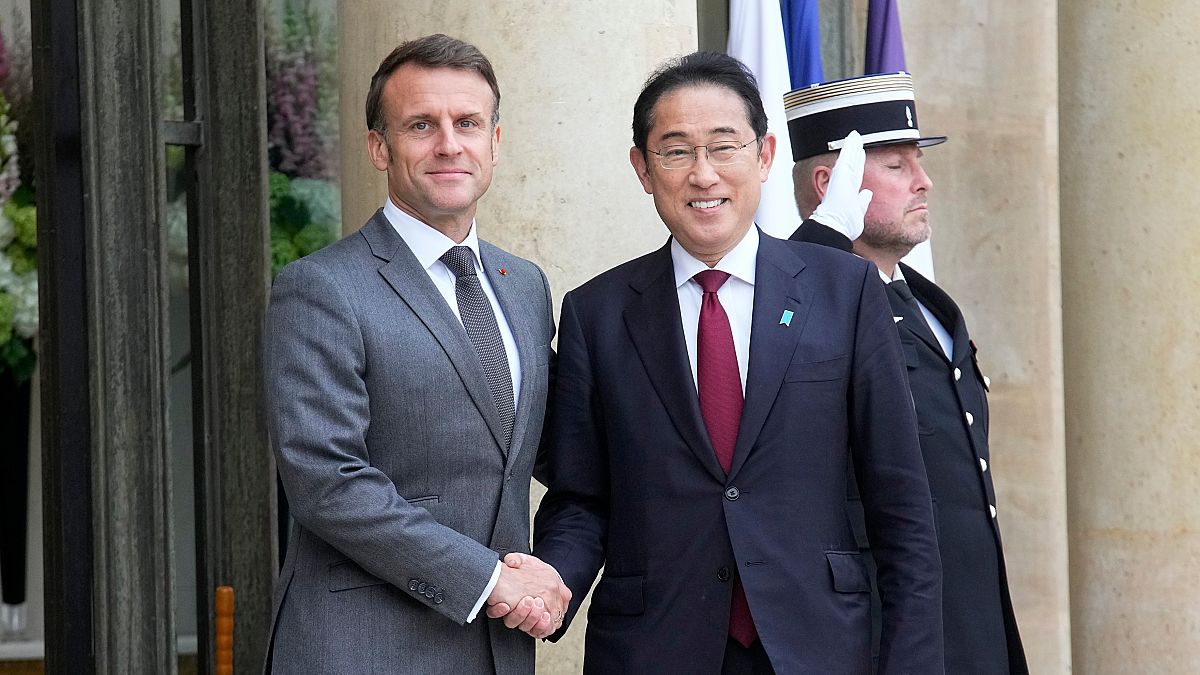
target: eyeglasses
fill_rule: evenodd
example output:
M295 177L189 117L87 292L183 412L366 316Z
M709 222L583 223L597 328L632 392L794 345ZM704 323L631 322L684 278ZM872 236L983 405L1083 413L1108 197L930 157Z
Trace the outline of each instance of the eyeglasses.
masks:
M699 148L705 148L709 163L713 165L727 165L737 161L739 151L760 139L756 137L740 145L734 141L717 141L709 144L696 146L688 145L676 145L664 146L658 151L648 150L659 157L659 165L665 169L677 169L690 168L696 162Z

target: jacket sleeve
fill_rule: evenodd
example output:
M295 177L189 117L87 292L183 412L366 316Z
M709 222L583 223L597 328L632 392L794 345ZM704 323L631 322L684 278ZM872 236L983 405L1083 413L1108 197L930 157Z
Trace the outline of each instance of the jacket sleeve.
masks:
M354 309L326 268L307 259L286 266L273 284L265 332L266 407L278 469L296 522L347 556L366 571L460 624L464 623L489 582L499 554L467 536L437 522L428 512L403 500L390 478L371 463L366 437L371 417L366 383L367 353Z
M941 566L928 481L918 440L915 410L908 388L901 347L884 290L875 265L868 265L862 288L856 328L850 416L851 442L854 464L866 520L867 531L878 568L877 578L882 606L882 618L879 673L942 673L944 652L941 609Z
M592 374L586 338L571 293L564 297L560 321L558 362L554 392L554 410L547 446L547 492L536 514L533 554L555 567L572 593L572 599L560 630L548 639L556 642L565 632L604 562L609 502L608 461L600 407Z

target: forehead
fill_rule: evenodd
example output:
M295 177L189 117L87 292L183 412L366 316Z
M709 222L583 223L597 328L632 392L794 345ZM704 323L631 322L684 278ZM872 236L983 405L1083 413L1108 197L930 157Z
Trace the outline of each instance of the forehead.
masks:
M745 104L739 96L729 88L715 85L690 85L673 89L662 96L652 108L653 124L649 136L650 141L672 139L691 140L731 134L741 135L752 130Z
M900 159L905 160L922 158L924 153L916 143L901 143L888 145L866 148L866 153L868 158L880 160L893 159Z
M384 89L383 98L385 112L395 116L449 112L457 114L479 114L490 113L494 105L494 97L489 85L482 75L472 70L442 67L431 68L410 64L405 64L396 69L389 78Z

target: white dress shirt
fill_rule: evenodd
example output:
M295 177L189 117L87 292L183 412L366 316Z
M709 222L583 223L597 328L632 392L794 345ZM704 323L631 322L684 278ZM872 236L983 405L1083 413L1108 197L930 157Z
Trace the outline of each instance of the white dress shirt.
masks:
M952 339L948 332L926 306L917 298L917 303L927 323L942 349L947 359L952 359L953 343ZM885 283L893 281L903 281L907 282L899 265L895 265L893 276L890 280L882 271L878 272Z
M461 317L455 292L456 276L439 258L452 247L458 245L467 246L472 252L472 259L484 293L496 316L497 324L501 334L511 374L515 406L519 398L521 375L520 363L514 337L487 276L483 271L479 253L479 244L474 221L467 236L461 244L457 244L439 231L400 210L389 198L383 207L385 217L407 245L445 300L450 309L461 323ZM468 617L466 622L471 623L498 582L503 563L498 561L490 580Z
M760 238L757 226L752 225L739 243L711 268L691 255L673 238L671 244L671 252L684 336L694 383L698 383L697 372L697 339L699 315L703 297L703 289L692 277L699 272L710 269L726 272L732 276L718 289L717 296L729 319L743 392L745 396L752 322L756 261Z

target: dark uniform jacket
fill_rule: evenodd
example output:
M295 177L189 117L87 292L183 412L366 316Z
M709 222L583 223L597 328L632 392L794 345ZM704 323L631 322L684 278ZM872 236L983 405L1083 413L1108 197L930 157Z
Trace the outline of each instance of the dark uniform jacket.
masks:
M943 571L943 616L947 674L1029 673L1010 598L998 524L988 445L987 378L983 376L976 359L976 350L958 306L943 290L902 262L901 269L915 298L933 314L953 339L952 356L949 360L922 317L909 308L894 289L888 286L888 295L901 341L918 421L919 436L933 499ZM819 223L808 219L790 238L851 251L851 240ZM868 548L857 493L848 499L860 544Z

